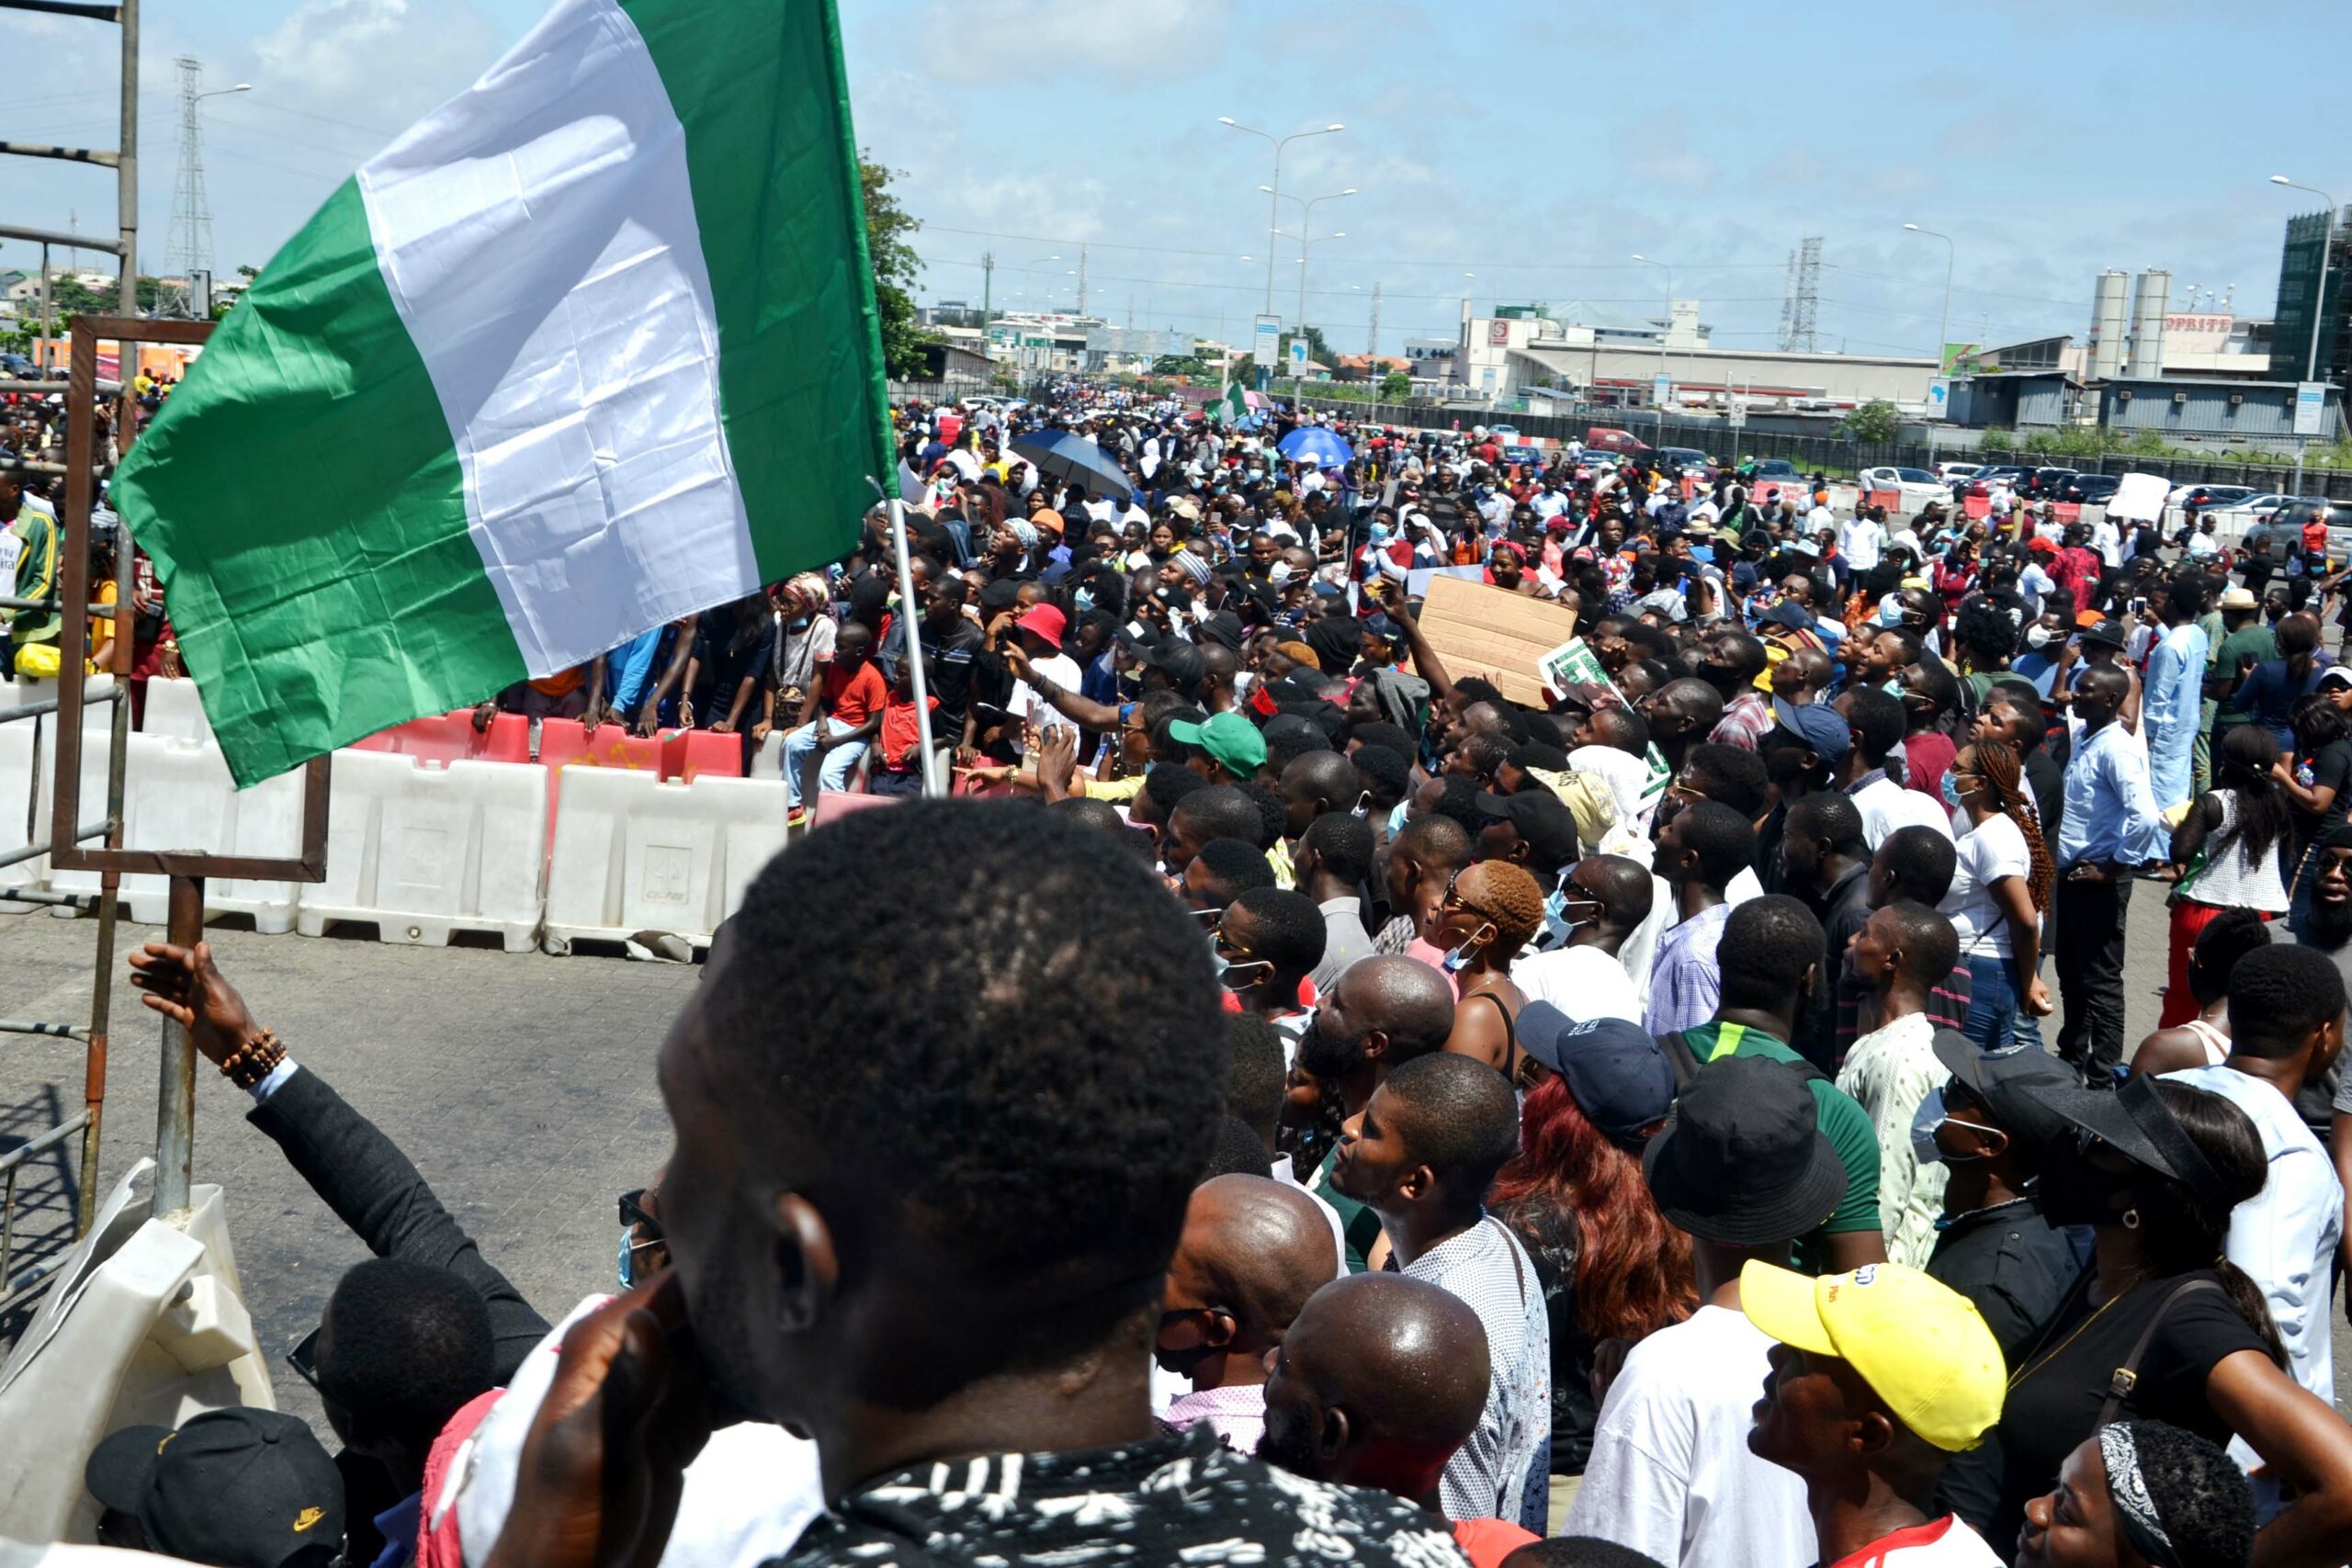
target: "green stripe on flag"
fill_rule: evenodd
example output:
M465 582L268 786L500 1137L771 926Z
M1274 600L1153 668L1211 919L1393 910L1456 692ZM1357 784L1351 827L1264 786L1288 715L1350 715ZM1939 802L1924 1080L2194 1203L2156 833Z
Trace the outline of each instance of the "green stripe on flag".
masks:
M240 786L282 773L309 758L417 716L476 701L525 676L523 663L468 527L460 469L443 407L383 284L357 185L349 179L277 254L218 331L116 475L109 499L157 566L183 659L203 691L208 717Z
M862 514L879 498L866 479L895 480L879 328L836 10L831 0L621 0L644 39L685 134L690 184L719 329L721 413L761 573L771 581L836 558L855 546Z

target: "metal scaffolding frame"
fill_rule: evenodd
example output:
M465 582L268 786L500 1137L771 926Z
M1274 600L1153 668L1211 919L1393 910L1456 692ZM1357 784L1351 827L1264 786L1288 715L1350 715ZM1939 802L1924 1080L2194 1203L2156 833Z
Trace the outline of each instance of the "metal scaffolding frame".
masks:
M108 871L95 897L0 887L0 900L91 910L98 917L88 1024L0 1018L0 1032L82 1040L85 1047L84 1110L0 1157L0 1312L38 1292L72 1253L66 1247L21 1270L17 1266L18 1176L27 1164L80 1134L81 1169L73 1228L75 1238L86 1232L96 1210L120 874ZM0 154L51 159L109 168L116 173L119 230L117 240L0 224L0 236L41 245L42 256L43 372L48 369L50 249L96 249L119 258L119 307L126 317L137 311L137 271L140 0L0 0L0 8L69 17L117 25L120 33L119 147L109 151L0 141ZM60 697L0 712L0 723L28 722L34 726L26 847L0 857L3 865L73 851L93 837L119 847L129 712L126 701L133 619L130 588L130 550L119 548L115 625L107 815L89 823L69 824L64 840L39 835L44 721L65 718L67 693L76 726L85 694L78 673L60 677ZM87 615L87 509L61 548L83 552L70 559L81 593L70 603L62 592L37 602L0 595L0 607ZM80 437L85 492L98 457L89 434L92 398L73 408L69 444ZM17 471L53 475L74 468L68 465L25 461L12 465ZM116 420L119 450L129 436L131 407L126 400ZM53 385L8 382L0 390L51 392ZM86 621L72 622L75 648L86 641ZM76 795L78 780L60 780L60 795ZM79 671L79 653L63 670ZM69 751L78 760L80 736Z

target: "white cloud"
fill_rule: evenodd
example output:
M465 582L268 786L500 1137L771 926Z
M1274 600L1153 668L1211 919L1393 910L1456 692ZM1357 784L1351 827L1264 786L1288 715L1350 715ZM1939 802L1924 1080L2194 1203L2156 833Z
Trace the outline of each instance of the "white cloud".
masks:
M401 126L472 84L500 52L501 36L468 0L310 0L279 26L252 41L255 91L277 101L380 125Z
M978 70L1012 68L1030 81L1049 87L1058 73L1069 70L1148 73L1155 81L1205 71L1222 62L1232 17L1232 0L1006 0L978 9L965 0L933 0L913 24L929 70L943 79L959 79Z

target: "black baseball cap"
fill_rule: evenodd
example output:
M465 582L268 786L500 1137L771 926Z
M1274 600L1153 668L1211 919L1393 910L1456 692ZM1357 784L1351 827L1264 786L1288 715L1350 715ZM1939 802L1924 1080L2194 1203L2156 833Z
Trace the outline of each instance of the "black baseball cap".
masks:
M1529 844L1535 863L1547 870L1566 865L1577 859L1581 852L1576 818L1568 807L1548 790L1532 789L1507 795L1481 792L1476 801L1485 815L1510 821L1520 837Z
M1516 1022L1517 1036L1531 1055L1563 1079L1579 1109L1594 1126L1611 1138L1630 1141L1668 1115L1674 1102L1674 1071L1652 1037L1635 1023L1605 1016L1578 1022L1550 1002L1533 1001L1523 1007Z
M277 1568L298 1554L322 1548L328 1558L342 1552L345 1523L342 1480L334 1461L304 1421L277 1412L236 1406L194 1416L176 1431L160 1426L126 1427L102 1439L85 1464L85 1486L103 1506L137 1518L151 1548L161 1554L224 1568Z
M2007 1133L2015 1145L2037 1155L2069 1124L2031 1091L2034 1085L2072 1086L2078 1082L2074 1074L2035 1043L2019 1043L1988 1054L1963 1034L1948 1028L1937 1028L1931 1040L1936 1057L1968 1095L1984 1106L2001 1130Z
M1762 1057L1734 1057L1704 1066L1679 1099L1672 1118L1644 1149L1645 1174L1661 1213L1670 1223L1698 1237L1729 1245L1756 1246L1792 1240L1814 1230L1833 1214L1847 1191L1848 1177L1832 1143L1819 1131L1815 1099L1793 1066Z
M1238 616L1229 611L1220 610L1201 620L1196 635L1205 641L1214 642L1237 650L1240 648L1243 638L1243 630Z
M2158 1094L2153 1076L2133 1077L2114 1091L2094 1091L2068 1079L2031 1085L2024 1090L2072 1127L2096 1136L2138 1165L2182 1182L2200 1195L2211 1197L2223 1190L2222 1180Z
M2102 645L2120 649L2128 646L2130 633L2120 621L2109 619L2099 622L2081 631L2079 640L2084 643Z
M1195 691L1207 671L1204 655L1193 645L1171 637L1144 650L1143 663L1145 667L1164 673L1179 689L1188 693Z

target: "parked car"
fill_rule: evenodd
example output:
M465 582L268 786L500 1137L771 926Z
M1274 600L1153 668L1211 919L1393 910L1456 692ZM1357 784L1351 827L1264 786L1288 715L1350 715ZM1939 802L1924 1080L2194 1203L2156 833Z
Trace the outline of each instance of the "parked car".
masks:
M2120 476L2103 474L2077 474L2062 488L2059 499L2064 502L2081 504L2103 504L2109 501L2120 487L2121 480Z
M1539 449L1531 446L1504 446L1501 449L1501 459L1506 463L1519 466L1523 468L1541 468L1544 463L1544 454Z
M2214 507L2231 505L2250 498L2257 492L2250 486L2199 484L2177 489L2167 497L2167 506L2177 506L2193 514Z
M2043 467L2031 471L2019 489L2019 493L2030 499L2041 500L2055 500L2066 482L2076 477L2078 470L2058 467Z
M1907 513L1918 512L1929 504L1948 504L1951 499L1948 486L1926 469L1891 466L1879 466L1860 470L1859 481L1862 489L1871 491L1894 491L1900 496L1898 510Z
M1519 439L1520 433L1514 425L1505 423L1484 426L1484 433L1488 436L1494 438L1498 444L1514 443Z
M38 378L40 372L34 361L19 353L0 353L0 370L5 370L9 377L23 378Z
M1974 463L1943 462L1936 465L1935 471L1939 479L1948 484L1954 479L1968 478L1977 473L1982 466Z
M1662 466L1683 469L1704 469L1714 461L1711 456L1699 449L1675 446L1656 447L1656 457Z
M1620 428L1594 426L1589 429L1585 443L1588 447L1600 451L1625 454L1642 453L1651 450L1650 446L1628 431Z
M1963 479L1955 481L1952 487L1956 497L1966 494L1989 495L1991 487L1996 483L2006 483L2013 492L2019 491L2035 470L2020 465L2002 464L1979 467Z

